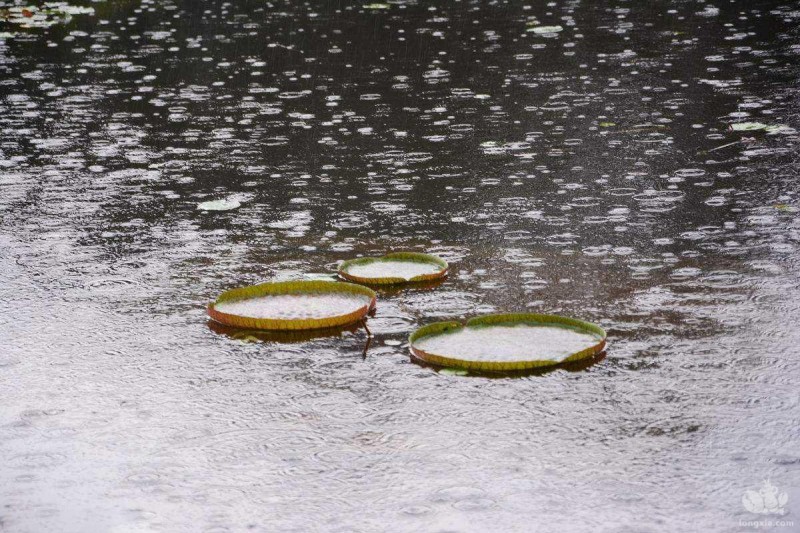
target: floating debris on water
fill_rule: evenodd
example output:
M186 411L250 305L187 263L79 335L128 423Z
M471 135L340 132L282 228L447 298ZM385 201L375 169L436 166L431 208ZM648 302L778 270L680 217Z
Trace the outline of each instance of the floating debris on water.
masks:
M73 15L91 15L95 13L94 8L90 7L78 6L72 5L65 2L49 2L42 5L44 6L15 6L4 9L0 9L0 20L17 25L21 28L46 28L57 24L69 22Z

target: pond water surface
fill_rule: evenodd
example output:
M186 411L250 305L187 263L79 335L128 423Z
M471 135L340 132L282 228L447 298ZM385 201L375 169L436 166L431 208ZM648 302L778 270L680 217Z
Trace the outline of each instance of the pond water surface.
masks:
M346 2L140 0L97 2L47 28L24 28L1 1L0 56L0 532L585 531L598 532L749 531L748 520L800 521L800 254L799 109L800 10L795 2L560 0L549 2L410 1L365 7ZM227 288L334 271L338 261L360 255L380 256L393 249L432 252L449 261L452 275L441 286L383 293L369 325L375 337L364 359L364 330L292 343L222 334L208 326L204 305ZM511 379L449 375L409 362L407 336L426 322L501 311L555 312L598 323L610 333L607 357L591 366ZM782 516L747 512L741 497L767 479L789 498ZM737 121L784 127L762 131L731 131ZM238 209L205 211L197 204L219 200Z

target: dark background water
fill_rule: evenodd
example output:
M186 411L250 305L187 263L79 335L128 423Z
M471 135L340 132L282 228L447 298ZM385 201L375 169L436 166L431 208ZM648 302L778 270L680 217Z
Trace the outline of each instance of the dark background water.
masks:
M560 1L549 2L404 2L373 10L350 2L126 1L93 3L94 11L42 29L0 24L0 152L0 531L743 531L742 521L778 519L800 523L799 279L798 95L800 6L792 2ZM431 250L452 262L452 277L435 290L384 294L370 327L376 336L365 360L363 331L287 344L226 335L208 327L203 305L222 290L259 281L331 272L340 259L392 249ZM408 361L406 338L415 327L433 320L515 310L562 313L597 322L609 331L609 354L592 366L515 379L446 376ZM740 499L767 479L789 496L784 516L750 514ZM199 202L233 196L244 202L238 210L210 213L196 210ZM729 124L743 121L786 126L777 134L730 131ZM527 30L537 23L564 29L545 36Z

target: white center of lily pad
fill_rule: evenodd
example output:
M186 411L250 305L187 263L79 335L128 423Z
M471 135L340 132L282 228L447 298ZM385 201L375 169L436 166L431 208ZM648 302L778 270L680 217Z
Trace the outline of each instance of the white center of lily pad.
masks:
M575 353L595 345L600 341L600 337L591 334L556 326L539 326L523 324L474 327L468 327L449 333L424 337L414 342L415 347L432 354L469 361L488 362L509 362L543 360L551 360L560 362Z
M339 293L321 293L313 294L273 295L234 301L219 302L213 307L220 312L245 317L261 319L292 320L299 319L320 319L348 314L354 312L370 303L370 299L367 295Z
M400 278L408 280L420 275L438 273L442 267L433 263L418 262L414 261L390 260L382 260L369 263L352 265L346 268L346 272L353 276L364 278Z

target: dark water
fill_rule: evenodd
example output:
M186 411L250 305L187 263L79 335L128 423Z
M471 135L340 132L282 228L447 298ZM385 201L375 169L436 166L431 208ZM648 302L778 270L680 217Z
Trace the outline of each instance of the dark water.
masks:
M0 530L12 532L423 531L747 531L752 520L794 521L774 529L794 532L800 523L800 332L800 218L799 103L800 5L781 1L699 1L407 2L371 10L346 2L148 1L93 2L95 14L77 14L48 28L20 29L15 22L0 23L0 441ZM203 305L222 290L264 280L330 272L341 259L393 249L425 250L440 254L454 265L451 278L439 288L384 295L370 327L376 336L365 360L363 331L293 343L230 337L208 328ZM409 362L405 340L412 329L433 320L512 310L562 313L597 322L609 331L608 357L587 368L512 379L448 376ZM758 491L766 478L789 496L782 515L752 515L741 503L746 490ZM237 210L206 214L196 204L234 196L243 202ZM776 131L729 131L729 124L742 121L786 126ZM528 29L536 23L563 29L544 36Z

